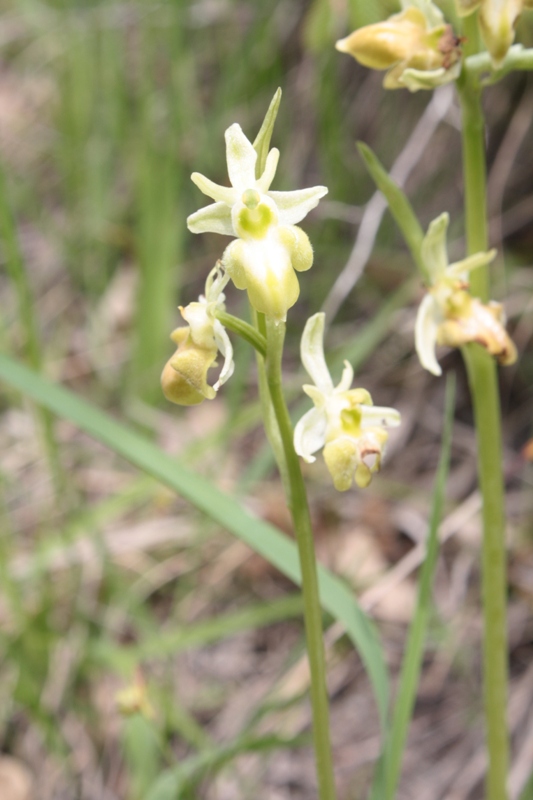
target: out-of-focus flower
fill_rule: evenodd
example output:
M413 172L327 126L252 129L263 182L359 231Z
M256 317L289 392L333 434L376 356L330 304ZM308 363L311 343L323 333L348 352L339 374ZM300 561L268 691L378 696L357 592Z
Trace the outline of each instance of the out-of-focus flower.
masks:
M468 275L472 270L490 263L496 255L496 250L478 253L458 262L449 265L446 244L446 235L450 216L445 212L431 223L422 245L422 258L428 271L431 285L418 310L415 331L416 348L422 366L435 375L443 373L436 359L435 349L437 344L458 347L470 342L478 342L503 365L513 364L517 356L516 349L505 329L505 316L501 304L492 301L486 305L469 293Z
M387 427L394 427L400 424L400 413L392 408L373 407L370 394L364 389L350 389L353 378L353 368L346 362L340 383L335 388L325 361L323 349L324 313L317 313L307 321L301 341L301 355L304 366L315 385L304 385L303 389L313 401L315 407L305 414L296 425L294 439L296 452L309 464L315 461L314 453L322 448L325 461L337 490L344 491L350 488L354 480L362 488L368 486L374 473L380 469L384 448L388 438Z
M533 438L530 438L522 448L522 457L527 461L533 462Z
M386 89L407 88L412 91L431 89L454 80L458 77L461 68L460 59L460 41L454 34L450 25L446 24L440 10L428 0L402 0L402 11L381 22L363 27L336 43L336 48L351 55L364 66L379 70L388 70L383 84Z
M485 44L490 54L495 67L499 67L503 61L514 40L516 23L523 10L533 8L533 0L457 0L457 7L460 15L465 16L479 8L479 24Z
M162 389L167 399L180 405L193 405L201 403L205 399L213 399L220 386L224 384L232 375L234 368L232 345L224 327L216 317L216 312L225 310L223 289L230 279L218 263L206 279L205 295L200 296L198 301L180 308L181 315L188 324L173 331L171 338L179 347L164 367L161 379ZM207 382L207 373L210 367L214 366L219 351L225 359L218 381L211 387Z
M138 669L131 684L116 693L115 699L118 709L123 716L130 716L134 714L140 714L148 719L152 719L155 715L153 707L149 699L145 679Z
M263 173L257 178L256 173L257 152L238 124L233 124L226 130L226 155L231 188L217 185L199 173L193 173L192 179L201 191L215 201L188 217L187 224L192 233L214 232L238 238L226 248L223 258L224 266L237 288L247 290L251 304L256 310L276 319L284 319L287 311L298 299L299 285L294 271L304 271L312 267L313 253L308 237L297 225L328 191L322 186L287 192L269 191L277 168L279 152L275 147L269 151Z

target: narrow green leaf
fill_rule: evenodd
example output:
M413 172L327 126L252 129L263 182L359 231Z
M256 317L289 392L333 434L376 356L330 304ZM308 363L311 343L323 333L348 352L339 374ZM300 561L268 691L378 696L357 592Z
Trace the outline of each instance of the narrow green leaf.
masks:
M125 719L122 734L122 740L123 750L128 767L130 783L131 796L139 799L145 797L148 790L156 779L161 766L161 746L154 726L139 714L135 714Z
M390 730L385 743L383 754L377 767L371 794L371 800L392 800L395 796L408 729L413 712L421 669L426 634L431 608L431 593L439 546L438 531L442 515L446 486L449 470L455 399L455 376L451 375L447 378L444 423L440 457L433 494L426 548L426 555L421 569L416 608L410 627L399 681Z
M120 646L106 641L96 644L94 650L96 657L112 665L118 665L128 673L143 659L163 658L177 653L189 648L204 646L243 631L258 628L280 621L301 616L303 612L302 600L300 595L281 598L276 601L254 605L240 611L215 617L206 621L198 622L193 626L169 631L160 631L132 646Z
M253 144L258 156L256 164L256 177L259 178L262 174L265 168L266 161L269 150L271 139L281 100L282 92L281 88L278 88L274 95L266 114L259 132Z
M427 270L421 259L421 246L424 235L422 228L410 203L402 189L391 178L369 146L359 141L357 147L366 166L377 187L383 194L388 202L389 208L412 254L414 260L425 282L429 283Z
M54 413L68 420L130 462L174 490L213 520L242 540L298 585L301 581L296 545L276 528L250 514L236 501L207 480L191 472L187 467L129 428L61 386L54 384L7 356L0 354L0 377ZM381 721L384 725L388 706L388 675L378 635L372 623L359 606L352 591L324 567L319 566L319 581L322 606L336 619L342 622L350 638L358 651L372 683Z
M193 782L198 780L208 771L219 769L240 754L250 752L267 752L273 749L295 747L307 744L310 739L306 736L300 736L290 739L285 739L275 735L270 734L260 737L243 736L232 742L206 751L183 762L176 767L165 771L158 779L148 793L146 800L179 800L182 792Z

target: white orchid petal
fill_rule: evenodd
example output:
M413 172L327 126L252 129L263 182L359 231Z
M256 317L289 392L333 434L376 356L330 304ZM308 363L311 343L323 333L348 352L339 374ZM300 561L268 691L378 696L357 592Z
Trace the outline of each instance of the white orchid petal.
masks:
M267 193L275 176L277 168L280 154L278 148L272 148L268 154L264 171L260 178L257 180L256 185L257 190L263 193Z
M493 261L497 254L497 249L493 249L487 252L482 252L476 253L460 261L449 265L446 271L449 276L458 278L465 277L473 270L486 265Z
M221 186L215 183L200 173L195 172L191 175L191 179L200 190L200 191L217 202L222 202L231 207L239 198L239 194L234 188Z
M224 358L224 363L221 372L217 381L213 387L216 391L230 378L234 371L233 348L227 332L219 320L215 319L213 325L213 332L215 341L218 349Z
M224 302L225 298L223 291L231 278L222 267L220 260L210 272L207 277L205 285L205 298L208 303L214 303L217 308L224 310Z
M311 408L298 422L295 427L294 436L294 446L297 454L301 456L307 463L313 463L316 459L312 454L324 446L327 426L327 418L324 410L316 408Z
M344 363L344 368L341 379L336 389L337 392L344 392L350 389L353 381L354 373L353 368L349 362L345 360Z
M215 203L198 210L187 218L187 225L189 230L193 233L205 233L209 232L214 233L231 236L235 235L231 219L231 209L224 203Z
M442 371L437 361L435 351L439 321L439 310L435 300L431 294L427 294L422 301L418 310L415 328L415 345L419 359L423 367L435 375L441 375Z
M304 367L318 388L323 391L330 392L333 390L333 383L324 357L323 342L325 315L323 312L319 312L308 319L305 326L301 341L301 357Z
M225 133L226 143L226 152L228 172L232 186L241 193L249 188L254 188L256 183L255 172L255 166L257 159L257 154L252 144L247 138L239 125L235 123L228 128Z
M191 337L194 343L198 346L205 349L210 349L214 348L215 344L212 319L209 314L207 304L201 301L190 302L186 307L180 307L181 314L185 321L189 324Z
M433 283L443 276L448 265L448 260L446 242L446 237L449 220L449 215L445 212L430 223L428 230L422 242L421 249L421 256Z
M328 392L324 392L313 385L305 384L302 388L305 393L311 398L315 406L320 409L325 408L328 403L330 396Z
M361 414L361 429L378 426L384 428L391 427L396 427L400 425L401 421L400 413L395 408L362 405L360 406Z
M318 186L305 189L287 192L268 192L268 195L273 199L277 206L280 214L279 221L281 225L294 225L301 221L311 210L317 206L320 200L329 190L323 186Z

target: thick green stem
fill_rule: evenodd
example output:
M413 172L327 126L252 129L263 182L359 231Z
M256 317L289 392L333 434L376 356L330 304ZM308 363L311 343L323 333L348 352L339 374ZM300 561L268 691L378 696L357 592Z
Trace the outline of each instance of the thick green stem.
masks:
M272 404L277 421L285 455L289 493L288 502L292 517L297 541L302 577L302 587L304 606L304 617L311 682L311 699L313 714L313 735L316 759L316 767L320 800L332 800L336 798L330 740L329 711L326 682L325 656L322 629L322 617L318 586L314 544L306 491L299 460L293 446L293 431L282 388L282 354L286 324L267 319L267 348L266 373Z
M480 91L465 83L460 91L460 96L462 115L462 137L465 208L467 245L469 254L488 250L487 204L486 195L485 128ZM481 298L486 303L489 299L489 291L490 279L488 267L482 267L470 272L470 284L472 293Z
M483 663L484 667L484 703L489 764L486 785L486 800L504 800L508 797L506 787L509 748L506 716L508 675L507 652L505 522L501 432L501 420L496 366L489 354L478 345L472 344L463 348L473 402L477 436L479 481L483 499L482 514L483 521L482 586L484 625ZM484 125L480 91L464 79L459 87L463 119L463 147L467 242L469 254L488 249ZM488 268L484 267L472 272L471 290L485 302L489 298L490 280Z

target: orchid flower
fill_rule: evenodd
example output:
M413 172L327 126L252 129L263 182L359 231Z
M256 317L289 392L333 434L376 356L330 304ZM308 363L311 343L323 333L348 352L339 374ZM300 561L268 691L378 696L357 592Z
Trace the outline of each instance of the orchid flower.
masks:
M165 366L161 378L163 392L169 401L182 405L194 405L215 397L218 390L232 375L234 368L232 345L224 327L216 316L216 312L225 310L223 290L228 282L229 278L218 262L206 279L205 295L200 295L198 302L192 302L185 307L179 307L182 316L189 325L180 327L173 331L170 338L179 346ZM218 352L224 357L224 363L218 379L212 387L207 382L207 372L215 363Z
M287 311L297 300L300 288L294 271L304 271L312 267L313 253L308 237L296 224L302 220L327 192L327 188L322 186L287 192L269 191L276 172L280 152L275 147L268 153L264 170L260 176L256 176L257 152L238 124L233 124L226 131L226 156L231 187L220 186L199 173L193 173L191 178L201 191L215 201L188 217L187 224L192 233L212 232L237 237L236 241L229 245L223 256L223 265L238 289L247 289L251 304L257 311L279 320L285 319Z
M301 341L301 355L304 366L315 385L304 385L303 389L313 401L314 407L301 418L295 427L294 438L295 451L309 464L316 460L313 454L324 447L324 458L337 490L344 491L351 487L353 480L362 488L368 486L374 473L379 471L388 435L386 428L400 425L400 413L394 409L373 406L370 394L364 389L350 389L353 378L353 369L346 360L341 380L335 388L324 357L323 340L325 314L317 313L307 321Z
M533 0L457 0L458 13L462 16L466 16L479 8L479 24L484 42L490 54L495 67L499 68L514 40L515 28L518 18L524 9L533 8Z
M451 26L445 23L442 13L430 0L402 0L402 11L381 22L362 27L336 43L336 48L351 55L364 66L379 70L388 69L383 85L387 89L407 88L412 92L422 89L431 89L457 79L461 69L459 41L454 35Z
M436 359L435 349L437 344L457 347L469 342L478 342L503 365L513 364L516 359L516 349L505 329L505 318L502 305L491 301L487 306L469 293L468 273L491 262L497 254L495 250L477 253L461 261L449 264L446 245L446 235L450 216L446 212L432 221L422 243L421 254L430 278L430 287L418 310L415 329L416 349L423 368L438 376L443 372Z

